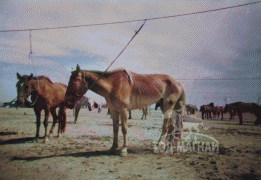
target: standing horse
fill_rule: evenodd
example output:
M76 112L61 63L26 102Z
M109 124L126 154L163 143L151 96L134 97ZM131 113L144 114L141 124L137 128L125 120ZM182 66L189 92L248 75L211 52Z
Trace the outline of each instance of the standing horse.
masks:
M185 106L188 114L195 114L196 110L197 112L197 107L196 106L191 104L188 104Z
M162 99L162 104L161 109L164 114L164 121L160 138L158 143L165 141L167 133L171 133L174 129L174 125L171 120L171 116L174 110L182 108L178 102L182 101L186 104L186 98L183 84L176 81L168 75L157 74L143 75L123 70L118 70L107 72L81 70L78 64L76 70L72 72L69 82L64 104L64 107L73 108L74 106L89 89L94 92L104 97L108 103L111 113L113 121L113 129L114 135L113 144L110 150L114 152L118 146L119 119L121 119L123 138L123 148L121 152L122 157L127 155L127 140L126 136L127 132L127 116L128 110L137 109L154 104L155 103ZM61 111L61 120L64 120L64 111Z
M143 119L141 120L147 119L148 111L148 107L146 107L148 106L144 107L141 109L143 114L142 115L141 119Z
M47 133L48 121L50 114L50 112L53 117L53 124L50 131L51 135L58 119L56 112L56 108L60 106L61 102L65 101L65 95L67 87L65 84L59 83L54 83L47 77L43 76L33 77L33 73L29 76L26 75L22 76L17 72L17 77L19 81L18 81L16 85L17 89L17 105L23 104L28 107L33 107L36 117L36 127L37 129L35 138L37 142L39 137L40 119L42 110L46 111L45 112L44 127L45 125L45 138L44 142L48 141ZM64 132L64 125L59 122L58 135L59 137L60 132ZM27 100L30 96L34 103L31 103Z
M74 122L76 125L77 121L79 112L82 106L84 106L88 107L89 111L92 111L92 108L90 103L89 102L89 98L88 98L84 96L83 96L81 100L76 103L75 108L75 113L74 111L75 118Z
M143 112L141 119L143 120L147 118L148 112L148 107L147 106L140 109L141 111L142 109L142 114ZM128 119L132 119L131 109L130 111L129 109L129 115Z
M212 110L214 107L214 103L210 103L209 105L203 105L200 107L200 111L202 115L202 119L204 119L204 115L208 120L209 118L212 119Z
M230 111L232 109L239 117L240 122L239 123L241 126L243 123L243 113L250 112L248 113L253 113L257 118L255 122L255 125L257 125L260 120L260 112L259 112L261 109L257 104L252 103L236 102L235 103L227 104L226 105L224 111L226 113Z

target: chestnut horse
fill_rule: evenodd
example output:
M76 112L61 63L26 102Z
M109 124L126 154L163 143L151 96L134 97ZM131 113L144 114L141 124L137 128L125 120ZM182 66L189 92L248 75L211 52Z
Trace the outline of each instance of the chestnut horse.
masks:
M50 131L51 135L58 119L56 112L56 108L60 106L61 102L63 102L65 98L65 95L67 87L65 84L59 83L54 83L47 77L43 76L33 77L33 73L29 76L26 75L22 76L17 72L17 77L19 81L18 81L16 85L17 89L17 100L16 104L19 105L22 103L28 107L33 107L36 117L36 134L35 139L37 143L39 137L40 119L42 110L46 111L45 112L44 126L45 126L45 136L44 142L48 141L47 133L48 121L51 112L53 119L53 124ZM60 135L60 132L64 132L65 125L59 123L58 136ZM34 102L33 104L28 101L29 95Z
M124 70L117 70L106 72L83 70L77 64L76 70L72 72L66 93L64 107L73 108L74 106L89 89L94 92L104 97L108 103L111 113L113 121L113 129L114 135L113 144L110 150L113 151L118 148L119 119L121 119L123 138L123 148L121 152L122 157L127 155L127 140L126 136L127 132L127 118L128 110L137 109L154 104L160 100L163 102L161 108L164 115L164 121L160 138L157 143L164 142L168 133L170 134L174 129L174 125L171 120L171 116L174 110L182 109L178 102L183 101L185 106L186 98L183 84L178 82L169 76L161 74L156 74L144 75ZM66 117L61 110L61 120L65 120Z

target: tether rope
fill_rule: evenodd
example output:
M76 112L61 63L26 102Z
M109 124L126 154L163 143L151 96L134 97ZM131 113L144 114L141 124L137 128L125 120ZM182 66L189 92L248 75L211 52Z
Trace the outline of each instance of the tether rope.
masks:
M135 33L130 40L118 55L111 63L108 67L102 74L89 88L89 89L97 83L108 70L118 58L124 51L135 37L140 31L145 24L146 22L146 18L143 23L137 31L135 31ZM85 72L84 75L85 77Z

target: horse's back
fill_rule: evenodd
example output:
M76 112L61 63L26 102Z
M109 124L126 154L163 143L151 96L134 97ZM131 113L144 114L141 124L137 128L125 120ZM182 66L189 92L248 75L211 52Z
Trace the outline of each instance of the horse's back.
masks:
M61 83L54 83L50 84L47 85L46 83L46 86L49 86L45 88L46 92L45 90L46 95L44 96L45 98L49 103L51 107L56 107L60 105L60 103L64 101L67 88L67 86L65 84Z

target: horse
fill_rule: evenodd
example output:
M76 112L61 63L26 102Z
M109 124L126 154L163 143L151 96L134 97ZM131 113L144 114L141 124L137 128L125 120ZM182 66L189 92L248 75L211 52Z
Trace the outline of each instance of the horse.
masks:
M151 105L161 100L162 102L161 109L164 115L164 121L161 135L158 142L164 142L166 137L167 133L174 129L174 125L171 121L171 115L173 110L182 109L178 102L183 101L185 105L186 99L184 84L176 81L168 75L162 74L139 74L122 69L104 72L89 70L81 70L78 64L76 70L72 71L66 92L65 101L63 104L64 108L73 108L74 106L87 91L88 89L104 97L108 103L111 113L113 121L113 129L114 135L113 140L113 144L110 151L115 151L118 147L119 117L121 120L123 139L123 148L120 155L125 157L127 154L127 116L128 110L143 108L143 107ZM61 110L61 120L64 120L65 114Z
M257 105L252 105L255 103L234 102L236 103L226 104L224 111L224 113L230 112L235 113L239 116L239 121L240 119L239 125L242 125L243 123L243 118L242 114L247 112L252 113L257 117L256 121L255 122L256 126L258 123L260 118L260 114L258 110L259 109L260 111L261 109L257 107L259 106Z
M148 107L147 106L140 109L141 111L142 109L142 114L143 112L141 119L143 120L147 118L148 112ZM129 110L129 115L128 119L132 119L131 110Z
M221 116L221 120L223 120L224 108L223 106L215 106L212 110L213 114L213 117L217 118L215 117L219 118L219 116Z
M148 110L147 107L144 107L139 110L142 110L142 114L143 112L141 119L146 119L148 114ZM132 115L131 110L128 110L128 115L129 113L128 118L128 119L132 119ZM111 115L110 110L108 107L107 115Z
M28 107L33 107L36 117L36 134L35 139L37 143L39 138L40 121L41 113L43 109L45 112L45 118L43 123L45 127L45 131L44 142L48 141L47 129L48 125L48 121L50 114L50 112L53 117L53 124L50 131L49 135L52 134L56 123L58 119L56 112L56 108L61 106L60 105L65 99L65 94L67 89L67 85L60 83L55 83L51 81L48 77L42 76L33 77L33 73L29 76L25 75L21 76L18 72L17 75L18 81L16 85L17 89L17 100L16 104L18 105L22 104ZM65 131L64 124L59 123L58 136ZM27 99L31 96L32 103Z
M85 106L88 107L89 111L92 111L92 106L89 101L89 98L88 98L84 96L83 96L81 100L76 103L75 108L75 113L74 111L75 118L74 122L76 125L77 121L79 112L81 108L81 107Z
M209 118L212 119L212 110L214 107L214 103L211 103L207 105L203 105L200 107L200 111L202 115L202 118L203 120L205 115L208 120Z
M196 110L197 112L197 107L196 106L191 104L188 104L185 106L188 114L195 114Z
M143 119L141 120L147 119L148 111L148 107L146 107L148 106L144 107L141 109L143 114L142 115L141 119Z
M233 119L234 121L234 117L238 114L237 113L235 110L233 105L231 104L226 104L224 109L224 113L229 113L230 114L230 118L228 119L232 120Z
M261 106L257 104L253 103L252 103L254 114L255 114L257 118L254 124L257 125L261 124Z

